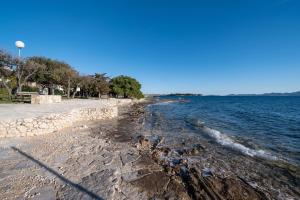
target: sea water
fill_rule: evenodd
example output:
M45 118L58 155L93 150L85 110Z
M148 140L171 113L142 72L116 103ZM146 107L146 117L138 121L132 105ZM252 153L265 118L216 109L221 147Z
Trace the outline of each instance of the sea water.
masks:
M167 132L178 133L177 129L190 129L190 132L197 133L199 137L204 137L212 140L227 148L233 149L249 156L255 156L275 160L280 159L300 166L300 97L295 96L286 97L288 96L189 96L185 97L179 96L168 96L159 98L169 100L153 104L149 107L149 111L158 116L163 116L163 118L151 118L153 124L155 120L156 126L152 126L152 129L158 128Z
M200 171L208 171L223 178L230 177L232 173L241 178L254 187L267 194L270 198L279 199L300 199L300 97L274 96L161 96L156 98L153 104L148 105L143 123L143 134L155 139L160 138L160 146L170 148L171 152L166 159L170 160L185 159L193 166L197 166ZM184 155L180 152L200 146L200 150L194 154Z

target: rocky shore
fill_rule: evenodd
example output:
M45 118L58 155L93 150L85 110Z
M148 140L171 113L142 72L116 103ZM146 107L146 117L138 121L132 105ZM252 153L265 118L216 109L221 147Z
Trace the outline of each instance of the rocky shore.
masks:
M170 180L174 180L185 188L183 189L190 199L294 199L300 198L299 181L299 168L287 164L281 161L275 161L245 155L231 148L227 148L211 140L211 138L200 137L200 133L201 128L192 130L184 128L181 124L177 125L158 110L152 108L171 101L162 102L161 100L150 106L145 113L143 129L138 132L143 136L139 136L139 143L143 152L162 167ZM172 107L164 107L170 111L168 114L172 114ZM180 195L178 199L184 199ZM179 194L175 189L173 192Z
M261 191L253 187L240 177L232 173L223 171L222 173L216 173L208 168L203 171L203 166L206 163L199 163L199 160L196 161L192 158L203 154L208 154L206 146L192 141L185 141L182 147L176 148L166 145L165 140L168 139L157 135L151 134L137 136L137 148L144 159L147 158L159 165L163 169L162 174L158 175L154 173L147 174L147 179L141 179L139 185L143 185L147 188L151 188L155 185L147 186L152 181L161 184L162 191L154 194L150 198L167 199L249 199L268 199L268 197ZM185 142L189 144L187 148L185 146Z
M205 144L186 140L181 142L189 144L187 148L176 148L164 144L167 138L150 133L146 134L142 130L146 113L144 108L149 103L145 102L123 107L118 110L119 114L118 118L84 122L78 122L71 127L65 128L50 134L45 134L32 137L10 138L1 138L0 143L0 199L271 199L268 195L250 184L241 177L229 171L212 170L204 167L206 165L205 158L210 150ZM204 160L193 162L193 157L203 155Z
M0 199L125 199L127 198L138 199L147 197L147 193L129 183L136 179L136 174L140 167L135 163L139 157L139 153L137 149L131 145L131 137L122 131L124 127L119 125L126 116L128 106L118 111L124 114L117 118L86 122L78 122L71 127L64 128L56 132L30 137L4 138L0 139ZM122 180L126 177L127 181Z
M144 109L144 102L130 107L126 106L119 110L120 114L118 118L102 120L95 122L80 122L73 126L53 133L40 135L32 137L4 138L0 139L0 199L145 199L154 198L161 199L165 198L174 199L191 199L180 179L170 176L164 167L153 158L149 148L152 144L139 134L142 123Z

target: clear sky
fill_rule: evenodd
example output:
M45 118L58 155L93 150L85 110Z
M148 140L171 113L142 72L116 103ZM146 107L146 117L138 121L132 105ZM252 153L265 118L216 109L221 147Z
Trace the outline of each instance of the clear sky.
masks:
M209 94L250 93L279 92L288 92L300 90L300 0L197 0L193 1L185 0L110 0L106 1L96 0L69 1L59 0L27 1L7 0L1 1L0 24L0 47L5 49L12 53L17 53L14 44L14 40L23 40L26 46L23 52L24 56L39 55L62 60L70 64L79 71L85 74L97 72L106 72L111 76L123 74L133 76L141 82L145 93L191 92Z

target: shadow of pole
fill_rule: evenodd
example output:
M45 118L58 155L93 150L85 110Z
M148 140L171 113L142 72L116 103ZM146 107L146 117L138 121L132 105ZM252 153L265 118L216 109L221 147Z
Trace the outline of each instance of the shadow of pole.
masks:
M104 199L98 196L98 195L88 190L82 186L78 184L74 183L63 176L59 174L59 173L52 169L47 166L41 162L37 160L31 156L27 154L21 150L15 147L11 147L12 149L20 154L25 157L32 161L41 167L45 169L50 172L50 173L54 175L67 184L73 187L83 193L84 193L90 197L94 199L101 200L103 200Z

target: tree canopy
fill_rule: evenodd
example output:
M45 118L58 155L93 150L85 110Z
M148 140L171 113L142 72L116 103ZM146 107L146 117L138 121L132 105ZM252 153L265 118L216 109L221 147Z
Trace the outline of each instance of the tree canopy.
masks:
M136 98L138 99L143 98L143 94L141 91L141 84L135 79L131 77L122 75L112 79L110 82L111 93L116 96L122 96L125 98Z
M0 83L4 86L8 93L11 98L11 96L14 88L16 85L16 91L17 91L21 92L23 86L39 69L44 68L44 65L38 63L32 60L28 59L23 59L17 58L6 52L2 50L0 50Z
M112 79L109 78L106 73L96 73L92 75L82 75L70 65L62 61L57 60L44 57L37 57L37 56L21 59L13 56L5 51L0 50L0 87L4 87L11 96L14 91L22 91L22 86L30 82L35 82L40 89L49 88L52 94L56 94L55 90L60 90L59 93L65 94L68 98L77 96L86 97L100 97L103 95L111 95L116 97L133 98L142 98L141 85L136 79L128 76L119 76ZM28 89L28 84L24 89Z

